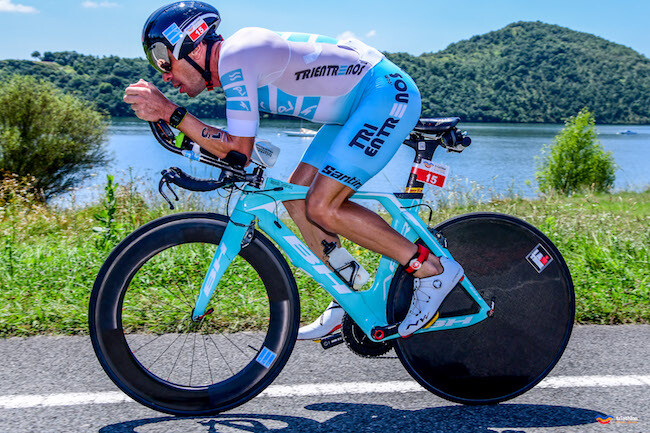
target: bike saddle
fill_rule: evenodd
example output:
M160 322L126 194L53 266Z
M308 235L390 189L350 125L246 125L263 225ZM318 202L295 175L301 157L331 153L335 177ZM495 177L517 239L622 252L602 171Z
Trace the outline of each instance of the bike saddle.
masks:
M440 134L452 129L459 123L460 119L459 117L448 117L444 118L421 118L418 122L414 128L414 131L423 133L434 134Z

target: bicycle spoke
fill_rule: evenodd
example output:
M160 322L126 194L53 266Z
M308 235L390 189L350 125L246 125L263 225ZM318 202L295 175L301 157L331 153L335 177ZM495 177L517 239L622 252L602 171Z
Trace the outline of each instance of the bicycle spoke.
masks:
M180 284L176 286L180 291L184 298L191 307L192 305L192 298L186 295L182 288L182 284Z
M186 334L185 340L183 342L183 344L182 344L178 354L170 372L167 378L168 382L169 381L177 363L181 355L186 342L188 337L189 337L189 334ZM188 328L189 330L189 325Z
M210 364L210 358L208 353L207 346L205 340L205 336L201 336L203 337L201 338L203 342L206 359L207 364L209 373L210 373L210 377L211 383L214 383L214 380Z
M235 373L228 362L223 354L216 344L211 334L208 334L213 344L217 350L227 366L233 375L235 374Z
M157 300L159 301L155 304L159 306L162 305L169 306L169 307L186 314L187 312L188 311L176 305L169 302L170 301L165 301ZM181 302L187 305L190 309L194 308L192 304L186 301L185 301L177 296L167 288L165 286L165 290ZM135 308L136 307L130 306L129 307L125 307L125 311L128 311Z
M189 385L191 388L192 384L192 378L193 372L194 360L196 341L196 333L194 333L193 336L192 355L190 365L190 374Z
M166 305L184 314L187 314L187 310L183 309L182 308L172 304L170 304L167 302L163 303L159 303L156 305Z
M180 297L173 292L172 292L170 288L165 286L164 289L174 297L183 303L187 305L191 308L193 308L193 306L190 300L186 298L185 295L183 294L184 296L183 298ZM182 290L181 289L181 293L183 293Z
M147 368L150 372L153 366L167 351L171 347L172 347L175 342L181 337L181 334L178 334L178 336L172 342Z
M135 350L131 349L133 354L134 354L151 343L156 341L164 335L165 334L161 334L154 338L154 339L147 342L136 349Z
M246 355L246 353L238 346L229 339L222 331L218 330L219 333L229 342L238 350L243 354Z

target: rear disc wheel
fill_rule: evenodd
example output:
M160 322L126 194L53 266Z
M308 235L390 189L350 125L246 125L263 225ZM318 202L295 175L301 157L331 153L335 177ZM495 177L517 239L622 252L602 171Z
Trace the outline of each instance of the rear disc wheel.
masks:
M556 364L567 345L573 325L575 305L572 280L564 259L548 238L533 226L512 216L489 213L465 214L444 222L434 228L447 238L449 251L463 267L466 275L489 306L494 301L494 315L470 327L444 330L444 319L479 312L479 306L459 284L440 306L439 330L414 335L409 338L395 340L396 353L406 369L422 386L445 399L466 404L491 404L510 399L527 391L544 378ZM412 291L412 279L400 267L392 283L386 315L394 324L402 320L409 308Z

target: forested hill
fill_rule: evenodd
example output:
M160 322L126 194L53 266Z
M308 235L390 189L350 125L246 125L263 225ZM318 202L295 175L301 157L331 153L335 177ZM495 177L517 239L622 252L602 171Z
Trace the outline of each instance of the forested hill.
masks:
M403 53L387 53L388 57L411 74L420 88L423 98L423 116L457 115L468 121L533 122L561 122L586 107L593 111L598 123L650 123L650 60L629 48L589 34L538 22L517 22L499 30L453 44L443 51L415 56ZM101 109L114 116L132 116L132 111L122 102L123 88L141 78L152 81L177 102L187 106L190 111L202 117L224 117L225 99L222 91L204 92L196 98L190 99L165 84L144 59L129 59L112 56L100 58L71 52L46 53L38 55L39 61L0 60L0 75L16 73L34 75L51 81L66 91L92 101Z
M502 29L453 44L442 51L416 57L400 53L387 55L412 75L422 92L424 114L454 114L468 120L485 121L539 122L560 122L585 106L594 112L598 123L650 123L650 60L629 48L586 33L577 32L563 27L536 22L516 22Z

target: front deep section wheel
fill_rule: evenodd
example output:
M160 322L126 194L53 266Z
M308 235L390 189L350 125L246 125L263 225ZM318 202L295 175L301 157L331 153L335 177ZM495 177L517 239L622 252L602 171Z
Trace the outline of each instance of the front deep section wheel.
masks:
M396 353L407 370L426 389L446 399L466 404L491 404L510 399L530 389L547 375L558 361L568 342L573 325L575 305L573 285L567 265L558 250L545 235L529 224L512 216L489 213L476 213L459 216L444 222L435 228L447 239L449 251L463 267L466 275L488 305L494 307L492 316L470 327L446 330L442 328L395 341ZM400 268L393 281L387 311L388 320L400 321L408 311L412 289L412 279ZM479 306L459 284L443 302L439 311L441 319L479 312Z
M184 213L160 218L138 229L118 245L103 265L94 284L89 307L90 336L97 356L104 370L120 389L137 401L156 410L177 415L201 415L212 414L241 405L265 389L282 370L293 348L297 334L300 312L297 288L289 267L277 248L259 232L255 232L253 239L232 262L214 293L204 317L196 321L191 318L196 298L228 221L224 216L208 213Z

